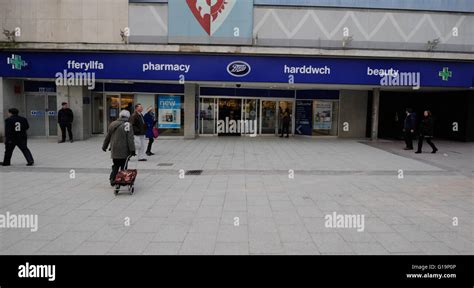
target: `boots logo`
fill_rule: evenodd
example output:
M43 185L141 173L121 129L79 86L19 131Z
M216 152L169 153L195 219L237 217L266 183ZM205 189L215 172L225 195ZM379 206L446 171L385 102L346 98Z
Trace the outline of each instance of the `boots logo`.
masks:
M235 5L237 0L186 0L186 2L197 21L206 32L211 37L220 27L225 21L231 12Z
M231 62L227 67L227 72L231 75L237 77L243 77L249 74L251 70L251 66L247 63L243 61L233 61L235 62Z
M12 54L11 58L7 58L7 64L11 65L11 68L14 70L22 70L22 68L27 66L28 65L26 61L22 59L23 58L19 55Z

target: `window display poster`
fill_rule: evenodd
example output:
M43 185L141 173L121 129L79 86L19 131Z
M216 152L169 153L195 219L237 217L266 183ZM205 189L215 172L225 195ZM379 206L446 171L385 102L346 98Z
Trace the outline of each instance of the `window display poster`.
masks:
M158 128L163 129L177 129L181 128L181 96L177 96L160 95L158 98L158 115L159 113L158 122Z
M297 102L296 100L295 121L295 128L296 134L301 135L312 135L312 123L311 123L313 103L312 101L302 101L298 100Z
M331 130L332 124L332 102L315 101L315 107L314 112L315 110L314 119L314 129L317 130Z

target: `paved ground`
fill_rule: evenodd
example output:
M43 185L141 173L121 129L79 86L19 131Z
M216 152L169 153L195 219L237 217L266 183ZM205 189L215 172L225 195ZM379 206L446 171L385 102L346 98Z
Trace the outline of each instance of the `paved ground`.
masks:
M109 154L100 150L102 138L95 138L82 142L60 144L45 140L31 140L30 145L36 160L36 167L26 167L21 154L16 150L12 167L0 167L0 214L39 214L39 229L36 233L26 229L0 229L0 254L474 254L473 143L439 142L439 154L416 154L400 150L402 142L386 142L366 143L353 140L296 138L290 139L268 138L203 138L195 140L159 140L153 150L158 154L145 163L140 162L135 195L114 195L107 181L110 164ZM358 232L353 228L325 228L325 216L334 212L340 215L364 215L364 232ZM181 170L203 170L202 175L179 177ZM294 179L289 178L289 169L294 171ZM71 169L75 171L75 179L70 178ZM453 217L457 217L458 225L453 226ZM134 167L138 164L134 160L130 165Z

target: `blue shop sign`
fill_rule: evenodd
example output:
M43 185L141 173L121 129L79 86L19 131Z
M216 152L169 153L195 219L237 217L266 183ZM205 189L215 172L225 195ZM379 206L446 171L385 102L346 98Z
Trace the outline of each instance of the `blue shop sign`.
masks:
M171 54L106 53L30 52L0 52L0 77L41 78L57 79L64 76L78 77L85 74L96 79L180 81L208 81L246 83L274 83L360 85L380 86L453 87L468 88L472 87L474 76L474 62L468 62L379 59L332 58L259 56Z

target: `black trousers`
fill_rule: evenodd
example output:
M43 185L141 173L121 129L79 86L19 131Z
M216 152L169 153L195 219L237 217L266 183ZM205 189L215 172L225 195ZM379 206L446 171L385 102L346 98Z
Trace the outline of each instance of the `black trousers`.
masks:
M406 148L414 149L413 148L413 134L410 130L406 130L404 134L404 139L406 144Z
M433 151L437 150L436 146L434 144L431 140L431 137L427 137L424 135L420 135L418 141L418 151L422 151L423 142L426 138L426 142L429 144Z
M282 136L286 133L288 137L289 135L289 129L290 123L283 122L282 124L281 135Z
M114 181L117 174L118 174L119 170L121 170L125 169L126 159L113 159L113 162L112 171L109 178L112 183Z
M66 130L67 130L69 138L69 140L73 140L72 127L72 123L60 123L60 127L62 135L62 141L65 141L66 139Z
M5 147L4 162L3 160L4 165L10 165L11 163L11 158L14 150L17 145L19 149L20 149L24 156L28 164L29 163L33 163L34 161L33 157L30 150L28 149L27 144L27 139L23 139L19 140L9 141L5 143Z
M152 137L153 138L148 138L149 140L147 148L146 153L151 153L152 146L154 142L154 138Z

